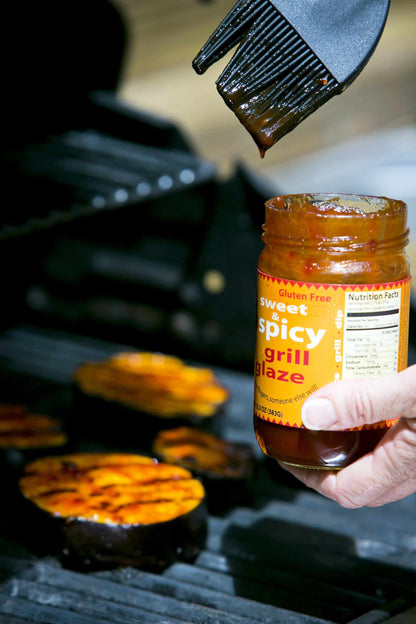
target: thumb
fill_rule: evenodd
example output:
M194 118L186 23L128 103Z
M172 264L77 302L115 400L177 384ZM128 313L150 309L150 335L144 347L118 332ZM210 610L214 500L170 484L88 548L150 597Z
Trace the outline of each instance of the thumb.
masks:
M346 429L395 418L401 415L411 419L416 419L416 364L396 375L367 379L353 379L330 383L317 391L303 403L301 415L303 424L307 428L313 430L335 430Z

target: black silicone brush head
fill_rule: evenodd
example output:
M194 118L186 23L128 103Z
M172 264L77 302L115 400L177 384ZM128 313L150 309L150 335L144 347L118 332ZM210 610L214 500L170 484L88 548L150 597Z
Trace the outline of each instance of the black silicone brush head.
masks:
M261 155L269 148L327 100L334 95L342 91L342 87L291 26L267 1L267 6L261 17L255 21L231 61L217 81L217 88L224 100L252 136L259 148Z
M238 49L217 81L217 88L224 100L255 140L263 157L265 151L333 96L342 92L358 74L371 56L382 31L388 10L389 0L349 0L349 4L335 5L333 0L323 0L296 2L292 0L239 0L203 47L192 63L196 72L202 73L240 41Z
M248 31L257 17L262 16L264 11L269 5L269 0L238 0L234 6L220 24L197 55L193 61L193 68L198 74L202 74L214 63L223 57L227 52L241 41Z

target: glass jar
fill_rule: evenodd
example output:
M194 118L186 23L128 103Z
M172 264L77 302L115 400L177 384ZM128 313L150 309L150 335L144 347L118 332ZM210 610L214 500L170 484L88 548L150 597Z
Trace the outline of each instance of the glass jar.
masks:
M351 463L374 448L389 427L396 423L399 415L393 412L390 420L352 430L338 431L311 431L303 426L300 415L303 402L316 390L330 382L355 377L371 377L396 373L407 366L408 325L410 291L410 269L404 246L408 243L407 208L403 202L382 197L324 194L278 196L267 201L263 239L265 245L258 262L258 307L255 376L254 426L258 442L264 453L282 462L314 469L339 469Z

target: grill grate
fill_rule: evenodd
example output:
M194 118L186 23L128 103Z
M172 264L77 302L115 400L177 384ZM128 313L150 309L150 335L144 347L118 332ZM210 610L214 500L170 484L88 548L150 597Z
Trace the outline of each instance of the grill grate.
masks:
M8 154L7 169L8 185L6 190L11 208L6 208L0 228L0 240L6 240L104 211L133 206L177 192L200 186L212 181L215 174L215 166L181 149L166 149L133 143L90 129L69 131L46 141ZM24 192L24 196L16 200L16 196Z
M55 558L36 558L8 536L5 518L0 560L0 624L25 624L29 622L85 624L99 623L220 624L372 624L387 623L393 615L403 612L416 604L416 537L414 525L416 496L378 509L346 510L304 488L283 471L273 473L255 445L259 465L255 498L252 506L237 508L222 516L210 516L208 537L205 548L193 563L175 563L161 574L129 569L84 574L64 569ZM68 399L68 382L72 371L82 361L106 356L127 347L54 332L19 327L0 336L2 396L10 400L24 397L31 405L61 415L59 406ZM251 419L252 378L245 374L221 370L216 372L233 396L226 417L226 436L235 440L253 443Z

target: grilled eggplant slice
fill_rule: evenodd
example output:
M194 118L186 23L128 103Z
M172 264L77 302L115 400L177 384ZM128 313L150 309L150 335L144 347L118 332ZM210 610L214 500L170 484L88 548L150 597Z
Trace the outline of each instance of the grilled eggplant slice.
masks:
M229 397L228 391L221 385L210 369L187 366L183 361L177 358L155 353L123 353L102 362L85 363L75 372L74 381L78 400L74 414L74 422L82 426L82 434L96 439L99 434L101 441L110 441L125 444L147 450L151 441L158 430L187 424L219 432L222 419L223 409ZM114 422L116 415L118 426L115 430Z
M23 405L12 405L0 404L0 473L2 478L4 503L8 508L8 518L9 530L12 534L20 522L20 496L18 486L18 481L26 464L48 453L61 453L68 450L68 444L67 435L62 432L59 421L49 416L30 413Z
M35 526L40 540L49 526L52 543L58 547L65 564L76 569L97 569L128 566L159 570L178 559L189 560L197 555L206 538L206 521L205 492L201 483L186 469L161 463L154 459L138 455L114 453L77 453L56 457L45 457L28 465L19 485L23 495L37 515Z
M7 472L9 481L12 481L27 462L56 450L60 453L67 444L67 436L61 429L60 422L56 419L49 416L30 413L23 405L10 405L0 404L0 462L3 473Z
M190 470L202 480L206 489L208 509L213 513L224 511L234 505L250 502L252 493L251 489L254 469L254 460L253 451L251 446L222 439L207 432L201 431L188 427L182 427L177 429L160 431L153 442L152 451L161 461L181 466Z
M18 405L0 405L0 449L18 449L22 450L31 449L45 449L51 447L61 446L65 444L67 440L66 435L61 431L60 424L58 420L49 416L29 413L25 407Z

